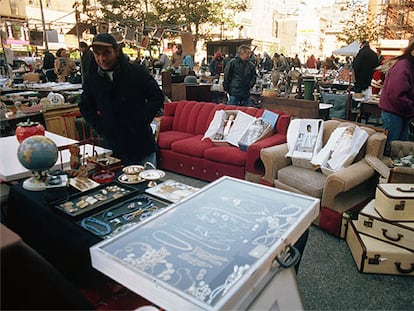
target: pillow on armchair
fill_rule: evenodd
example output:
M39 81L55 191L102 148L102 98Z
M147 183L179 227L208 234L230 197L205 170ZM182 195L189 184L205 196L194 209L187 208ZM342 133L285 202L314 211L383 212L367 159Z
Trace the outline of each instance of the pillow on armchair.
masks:
M322 102L326 104L332 104L333 106L330 110L328 115L332 118L346 119L346 103L348 95L346 94L334 94L323 92L322 93Z

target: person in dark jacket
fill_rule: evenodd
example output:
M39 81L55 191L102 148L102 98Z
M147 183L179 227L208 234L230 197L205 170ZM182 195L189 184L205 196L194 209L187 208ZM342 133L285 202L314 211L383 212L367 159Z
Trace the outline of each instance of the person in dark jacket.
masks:
M81 63L82 81L83 81L88 78L89 72L89 70L97 70L97 65L95 61L94 56L90 48L87 44L86 42L82 41L79 44L79 49L81 53Z
M221 53L220 51L217 51L209 64L209 70L211 74L211 76L218 76L222 73L224 72L225 64L224 58Z
M266 72L270 72L273 68L273 62L271 58L267 52L265 52L263 53L263 57L260 61L260 69Z
M92 47L95 60L98 66L96 71L90 70L88 79L84 80L83 91L79 107L82 115L85 119L104 139L112 150L114 156L120 158L124 165L137 164L143 164L148 161L156 166L156 158L155 154L157 147L152 130L150 125L153 119L163 106L164 96L156 81L142 65L128 62L121 49L114 37L106 33L102 33L95 36L92 43Z
M367 89L371 84L372 77L374 72L375 68L379 66L378 55L371 49L368 41L362 41L361 48L355 58L353 63L353 67L355 75L355 92L361 92Z
M48 82L54 82L57 80L57 76L54 70L55 68L55 57L50 51L46 50L44 56L43 61L43 65L42 67Z
M388 130L387 138L386 153L389 153L389 142L396 140L408 141L409 137L409 126L410 122L414 116L414 38L412 38L409 43L403 54L390 61L395 63L388 71L386 75L380 98L379 105L382 111L381 116L384 129Z
M256 83L256 71L254 63L250 60L251 48L245 45L241 45L238 50L238 53L235 58L231 59L225 67L223 89L230 95L227 105L234 105L249 106L250 90Z

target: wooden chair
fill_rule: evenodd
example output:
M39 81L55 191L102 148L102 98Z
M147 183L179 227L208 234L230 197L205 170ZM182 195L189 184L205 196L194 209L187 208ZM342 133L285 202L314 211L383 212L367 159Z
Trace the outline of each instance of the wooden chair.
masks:
M101 145L101 137L94 132L92 128L86 122L79 111L71 112L63 114L61 116L63 120L66 133L67 137L83 142L84 141L93 141L95 145Z

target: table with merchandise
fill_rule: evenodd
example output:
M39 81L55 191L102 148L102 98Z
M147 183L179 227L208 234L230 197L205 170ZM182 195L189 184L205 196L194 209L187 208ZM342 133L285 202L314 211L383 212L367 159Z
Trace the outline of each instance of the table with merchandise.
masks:
M72 186L48 189L44 191L29 191L24 189L21 182L11 187L9 197L5 220L8 227L21 236L24 241L37 251L67 277L71 281L79 287L95 286L105 280L102 274L93 269L90 262L89 247L127 228L135 223L143 220L172 203L165 199L160 199L144 192L149 182L144 180L134 183L121 182L122 172L116 172L116 178L112 181L81 192ZM94 183L91 179L87 179L88 183ZM158 184L162 184L162 178Z

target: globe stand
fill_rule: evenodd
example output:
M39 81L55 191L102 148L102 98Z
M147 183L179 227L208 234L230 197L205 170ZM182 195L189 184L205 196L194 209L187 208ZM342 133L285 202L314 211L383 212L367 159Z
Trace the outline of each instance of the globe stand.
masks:
M35 171L34 170L33 175L35 175L25 180L22 185L24 189L31 191L42 191L46 189L46 176L45 172L39 171Z

